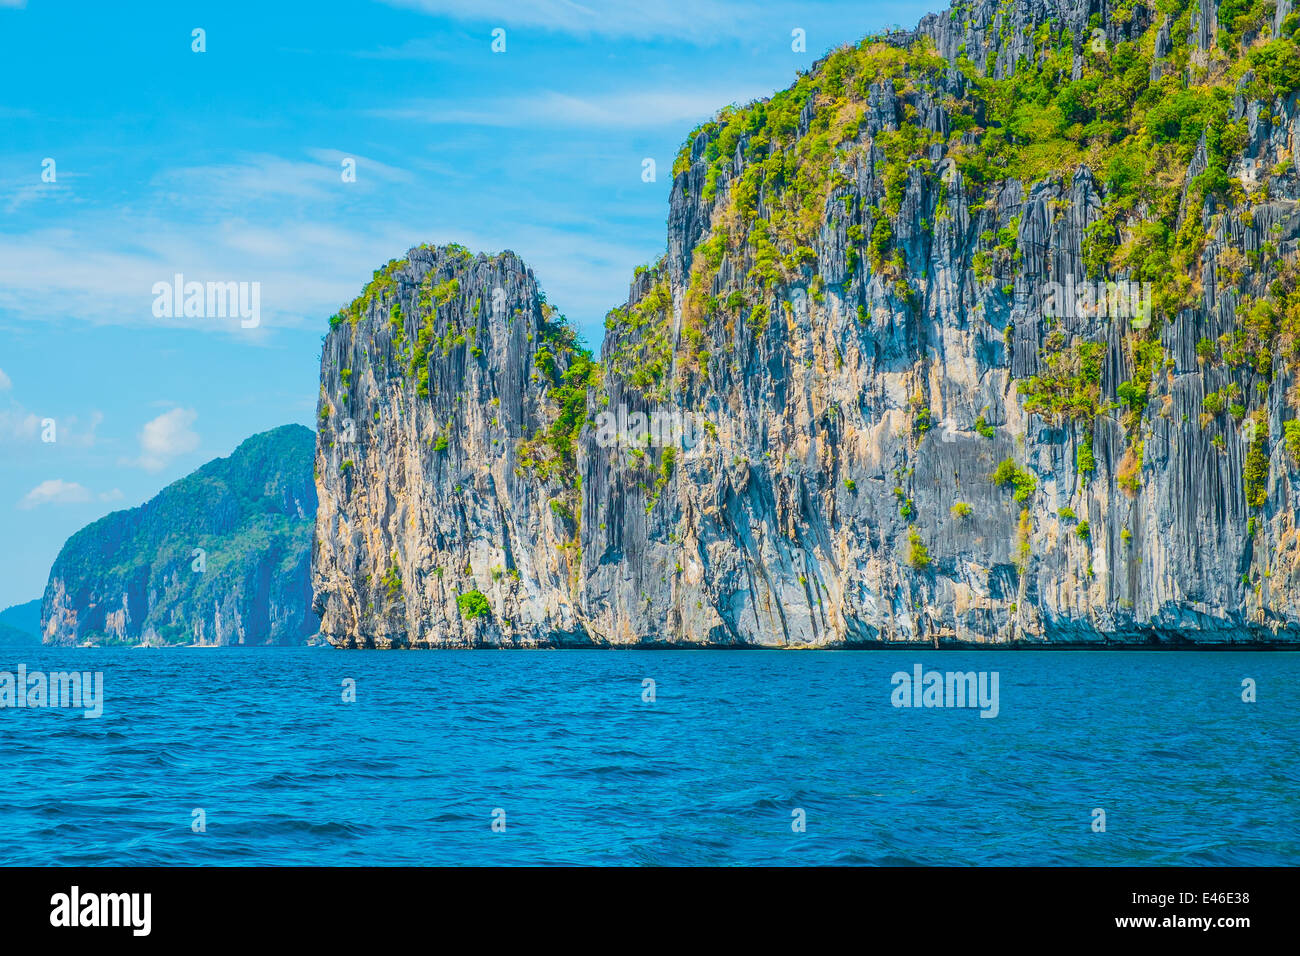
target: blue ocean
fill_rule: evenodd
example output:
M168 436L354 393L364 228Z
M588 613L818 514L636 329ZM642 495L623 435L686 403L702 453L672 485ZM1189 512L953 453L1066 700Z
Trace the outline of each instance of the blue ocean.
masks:
M0 709L0 863L37 865L508 864L1252 865L1300 863L1300 653L1087 651L515 651L345 652L328 649L39 649L6 652L0 670L103 672L103 716L87 720L78 709ZM893 674L927 671L997 673L998 715L986 719L976 707L899 707ZM1246 679L1254 682L1256 701L1242 701Z

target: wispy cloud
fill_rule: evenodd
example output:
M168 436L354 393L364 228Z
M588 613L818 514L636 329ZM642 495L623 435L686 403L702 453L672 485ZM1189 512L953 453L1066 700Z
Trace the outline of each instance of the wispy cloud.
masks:
M264 327L321 324L332 311L355 295L375 265L419 242L418 232L380 223L363 233L322 221L283 220L275 227L230 218L201 228L148 217L123 215L114 222L91 216L77 218L81 228L48 228L11 236L0 234L0 308L24 319L51 321L70 317L102 324L151 325L230 334L256 340L261 330L243 330L236 319L159 319L152 316L153 286L178 272L195 281L259 281Z
M67 482L61 479L50 479L42 482L25 494L16 506L22 510L29 510L45 504L70 504L83 503L90 500L91 494L84 486L75 482Z
M149 471L159 471L173 459L196 450L200 442L199 435L191 427L197 418L197 414L193 409L175 408L146 423L139 435L141 454L133 463Z
M43 439L48 435L53 437L53 444L78 448L90 448L97 443L97 430L104 420L104 414L96 409L85 419L77 415L71 415L59 417L37 415L11 399L6 407L0 408L0 445L8 443L30 443ZM0 377L8 378L0 371Z
M329 168L336 181L341 181L342 163L346 160L353 160L357 168L357 181L361 182L363 176L390 183L409 183L415 178L410 172L378 161L372 158L334 149L310 149L308 154Z
M224 212L232 208L247 209L251 202L271 200L306 200L318 203L337 204L374 183L406 182L412 178L408 172L364 156L332 148L314 148L306 151L312 162L271 155L254 154L240 157L234 162L215 165L181 167L164 171L155 177L154 185L163 200L190 208L201 208L209 212ZM344 182L342 162L346 159L355 160L356 182Z
M379 118L430 123L495 127L562 127L648 129L669 126L689 126L712 117L721 107L731 103L748 102L766 91L755 88L751 90L725 89L696 90L688 92L633 90L585 96L546 91L530 96L491 99L472 105L434 100L413 100L397 106L372 110L369 114Z
M8 194L8 201L6 205L6 212L11 213L30 203L52 198L66 197L72 192L66 184L38 182L25 184L14 187Z
M9 442L21 442L34 440L39 435L40 421L39 417L15 405L6 409L0 409L0 443Z
M639 40L672 39L703 45L752 36L766 20L789 17L789 5L766 5L750 0L699 0L677 4L639 0L603 0L587 4L564 0L384 0L391 5L468 23L501 26L509 30L524 28L584 37L626 38ZM830 3L803 3L797 11L806 15L829 9Z
M346 224L327 217L330 210L320 209L320 218L262 216L258 222L230 215L206 224L168 221L152 214L76 215L65 228L41 228L15 235L0 234L0 311L28 321L84 320L98 324L150 326L223 334L256 342L276 328L323 328L327 317L357 294L375 266L422 242L459 242L474 250L492 253L509 248L522 255L550 290L555 304L572 314L601 314L612 305L608 289L625 290L630 267L645 257L619 240L591 243L582 209L561 203L551 210L542 197L529 196L524 207L514 205L523 199L497 196L498 213L475 228L454 227L447 221L374 219ZM242 330L237 320L155 318L152 313L154 283L170 282L177 271L193 281L259 281L261 288L263 328ZM629 178L639 183L639 157L627 158Z
M88 448L93 446L98 442L97 429L103 423L104 417L103 413L97 409L90 413L88 421L83 426L79 418L75 416L68 418L64 423L63 431L60 435L60 440L82 448Z
M329 147L306 149L307 160L252 153L225 164L181 166L154 174L149 201L120 210L66 205L56 221L35 220L32 228L19 232L0 231L0 310L26 319L49 320L66 317L107 324L170 326L239 335L257 342L265 332L242 330L235 321L158 319L152 314L153 286L180 273L195 281L243 281L260 283L264 324L269 327L318 323L357 292L375 265L428 237L381 221L371 210L384 208L384 198L411 185L413 174L360 153ZM356 182L343 182L343 160L355 160Z
M8 391L12 386L12 381L6 373L0 368L0 391Z
M46 164L53 164L53 159L44 157L40 165L32 165L25 157L20 163L9 157L5 163L6 177L0 184L0 201L8 213L14 213L22 207L35 202L76 200L76 194L69 182L86 177L86 173L69 171L62 167L51 165L47 171ZM6 118L6 109L0 106L0 119ZM46 181L46 176L52 174L58 177L53 181Z
M118 487L92 496L91 491L81 484L60 479L49 479L40 483L25 494L17 503L17 507L22 510L30 510L46 504L61 505L86 503L93 498L106 503L120 500L125 496Z

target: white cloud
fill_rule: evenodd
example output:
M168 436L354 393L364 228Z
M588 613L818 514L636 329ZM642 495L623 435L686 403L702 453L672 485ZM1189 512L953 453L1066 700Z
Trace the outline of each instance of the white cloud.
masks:
M42 416L29 411L18 403L11 400L7 407L0 407L0 444L10 443L33 442L45 437L46 417L53 419L53 433L57 445L89 449L97 443L97 429L104 419L104 414L96 409L85 419L77 415L56 416ZM1 386L8 378L0 371Z
M649 258L654 244L641 248L616 232L591 239L606 229L597 211L504 186L490 197L494 214L471 220L456 212L411 215L402 203L375 197L411 197L411 206L422 210L439 196L405 171L358 155L358 183L338 183L340 150L309 149L310 163L257 157L223 167L189 167L157 174L153 184L173 201L166 210L147 207L108 211L66 206L57 224L37 224L30 231L0 235L0 312L32 322L78 320L96 323L216 333L258 345L276 329L323 329L326 317L357 295L376 266L423 242L459 242L477 251L515 250L534 268L551 296L572 318L588 313L598 330L600 316L624 295L632 266ZM154 283L171 281L177 272L194 281L257 281L261 288L262 328L246 331L235 321L216 319L158 319L152 313ZM620 109L610 97L584 103L554 94L546 98L554 112L585 122L614 121ZM640 153L611 153L593 164L599 171L619 167L630 181L640 184ZM531 176L561 175L564 155L540 153L521 157ZM4 413L0 404L0 440L20 427L30 437L32 424ZM455 190L460 180L434 173L431 182ZM372 189L373 204L339 206L361 201L354 189ZM719 104L711 94L701 98L700 109L706 112ZM646 192L644 202L659 216L659 203ZM256 190L256 201L239 198L244 188ZM679 102L664 101L659 109L683 110Z
M142 456L133 463L149 471L161 470L173 458L192 452L199 447L199 435L191 428L198 415L193 409L175 408L146 423L139 435Z
M8 8L21 9L25 8L27 0L0 0L0 8Z
M123 492L118 488L114 488L109 491L98 494L98 499L103 502L110 502L120 500L124 497Z
M580 36L630 37L638 39L673 38L705 44L751 34L758 11L752 0L694 0L690 3L647 3L642 0L604 0L587 4L566 0L386 0L390 5L408 8L432 15L480 24L503 25L507 30L507 50L512 29L525 27Z
M12 382L8 375L0 368L0 391L4 391L10 389L12 386Z
M155 177L155 184L168 192L164 193L172 202L199 207L211 207L213 200L245 207L249 200L286 199L325 201L329 199L331 191L343 188L337 170L322 163L306 163L274 156L256 155L238 163L184 167L168 170Z
M386 119L493 127L578 127L598 129L679 126L689 127L713 117L721 106L731 103L746 103L770 91L761 89L741 90L732 88L685 92L632 90L589 96L576 96L547 90L532 96L486 100L469 108L462 100L454 104L432 100L415 100L399 106L371 111L371 115Z
M0 442L11 441L27 441L35 439L39 433L40 419L35 415L16 405L15 405L7 409L0 409Z
M13 179L0 184L0 194L8 195L7 212L13 213L29 203L41 201L64 200L76 200L76 196L68 181L83 177L85 174L71 172L58 168L58 182L30 182L31 176L20 179ZM0 118L4 117L4 111L0 109Z
M449 218L418 221L372 219L359 228L317 220L286 218L275 224L230 218L203 227L201 236L190 235L182 225L120 214L112 225L98 217L79 217L84 229L42 229L11 236L0 235L0 309L24 320L58 322L73 318L89 322L224 334L251 342L274 328L323 330L326 317L357 295L375 267L419 244L457 242L488 254L511 248L535 271L553 303L572 318L589 317L596 339L604 313L625 296L632 267L657 255L655 242L638 244L620 233L602 234L597 223L593 242L586 211L532 195L522 198L507 194L500 200L502 211L488 220L453 228ZM229 279L261 282L263 329L243 331L237 321L198 319L155 319L151 313L153 283L170 280L177 271L195 280ZM38 439L40 416L0 402L0 441ZM631 178L639 183L640 154L624 157ZM64 420L59 420L59 442L65 441Z
M90 494L84 486L74 482L66 482L61 479L49 479L39 484L25 495L18 504L19 509L30 510L43 504L70 504L86 502L90 499Z
M0 311L9 310L23 319L55 321L71 317L92 322L217 332L252 339L259 330L243 330L237 320L157 319L152 314L153 286L179 272L196 281L256 281L260 283L263 327L323 326L325 317L357 294L375 266L430 238L430 228L370 221L363 232L318 221L282 217L274 226L227 216L214 222L175 222L120 213L111 218L99 215L75 217L76 228L40 228L22 234L0 235Z
M409 182L413 177L408 172L362 155L331 148L312 148L305 151L312 161L305 161L264 154L241 156L237 162L205 166L181 167L164 171L155 176L154 182L169 204L207 211L248 210L250 201L264 202L271 200L294 201L332 206L377 182ZM341 162L349 158L356 161L357 182L344 183Z
M358 173L358 182L362 181L363 177L373 176L379 179L390 182L410 182L415 179L409 172L354 153L349 153L334 149L309 149L307 154L322 163L329 169L334 180L341 181L341 164L344 159L352 159L356 161Z
M58 272L62 269L69 278L61 311L71 315L123 314L122 303L134 299L140 304L135 308L140 315L150 316L152 284L167 274L168 264L159 257L134 254L106 244L95 245L88 235L83 220L81 229L44 228L27 233L0 237L0 307L22 311L39 309L41 300L55 293ZM79 267L70 270L67 264L77 262Z
M103 413L97 409L90 413L89 419L83 429L77 416L73 416L67 419L60 437L61 441L69 440L77 446L88 448L94 446L97 441L97 429L104 419ZM70 430L72 435L67 435Z
M390 5L450 19L482 29L483 50L489 49L490 29L500 26L507 30L507 51L514 40L527 45L537 31L585 37L593 36L639 40L667 39L703 46L738 40L775 39L788 49L790 29L806 28L811 41L817 28L846 23L861 24L856 34L865 34L875 26L889 24L912 27L925 13L944 9L948 4L939 0L876 0L853 2L842 0L804 0L796 4L773 0L692 0L688 3L649 3L641 0L407 0L383 0Z

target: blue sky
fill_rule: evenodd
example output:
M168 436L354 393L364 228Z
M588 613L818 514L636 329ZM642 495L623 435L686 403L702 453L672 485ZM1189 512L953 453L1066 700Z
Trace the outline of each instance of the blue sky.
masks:
M825 51L889 25L910 26L943 3L571 2L564 0L401 0L312 3L227 0L209 3L0 0L0 608L40 596L57 551L69 535L107 512L132 506L258 431L293 421L313 424L320 344L330 314L353 297L376 268L419 242L459 242L476 251L515 250L532 267L548 296L596 348L605 311L624 300L633 268L663 253L671 163L688 132L723 106L780 90ZM234 318L154 318L152 286L180 272L192 280L261 283L261 325L247 330ZM807 52L791 51L793 29L805 30ZM192 52L194 28L205 30L206 53ZM645 158L656 160L656 182L641 178ZM490 49L496 28L505 29L505 53ZM41 441L44 419L55 420L55 442ZM346 158L356 161L356 182L342 181ZM41 180L45 159L54 159L54 182Z

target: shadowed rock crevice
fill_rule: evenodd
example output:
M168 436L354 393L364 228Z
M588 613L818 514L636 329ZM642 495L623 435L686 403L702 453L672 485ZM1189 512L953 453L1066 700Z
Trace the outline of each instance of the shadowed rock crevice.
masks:
M1252 9L1220 25L1213 3L1183 3L1170 15L1136 4L1110 15L1088 0L973 0L903 31L834 51L773 98L725 110L690 136L674 164L665 257L634 275L626 304L610 311L598 365L593 365L515 255L421 248L390 264L333 323L322 362L315 589L324 634L342 646L633 645L871 646L882 642L1254 642L1300 638L1295 364L1300 357L1300 180L1296 172L1300 56L1293 39L1299 20ZM658 413L698 425L664 446L644 422ZM639 423L611 441L601 416Z

